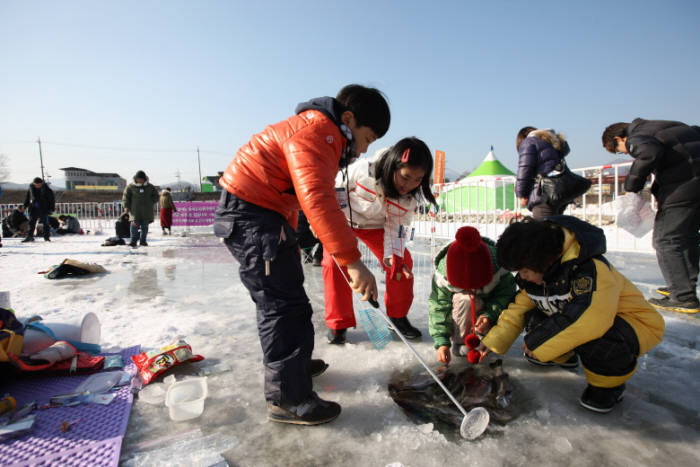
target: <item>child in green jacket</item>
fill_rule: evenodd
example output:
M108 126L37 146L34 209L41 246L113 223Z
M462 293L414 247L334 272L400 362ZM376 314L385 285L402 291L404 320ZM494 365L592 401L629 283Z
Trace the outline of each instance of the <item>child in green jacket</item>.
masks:
M465 337L472 333L485 334L497 320L502 310L506 308L516 294L516 284L512 274L497 264L495 242L485 237L481 237L477 229L465 225L457 231L455 240L440 251L434 259L435 270L432 280L432 288L429 300L429 332L433 339L437 360L445 364L450 362L450 339L452 339L452 353L456 356L466 356Z

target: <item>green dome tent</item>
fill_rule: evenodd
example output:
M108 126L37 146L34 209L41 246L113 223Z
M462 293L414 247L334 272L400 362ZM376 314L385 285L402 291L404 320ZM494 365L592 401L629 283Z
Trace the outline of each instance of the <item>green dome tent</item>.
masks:
M514 210L516 202L514 192L515 174L501 163L496 157L492 147L482 162L473 172L463 179L453 184L448 184L444 186L445 191L441 192L439 198L439 206L443 212L454 213L480 212L498 210Z

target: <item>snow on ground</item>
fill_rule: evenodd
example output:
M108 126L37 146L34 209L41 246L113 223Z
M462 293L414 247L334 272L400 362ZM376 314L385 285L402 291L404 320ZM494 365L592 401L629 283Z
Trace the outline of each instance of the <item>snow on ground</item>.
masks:
M376 352L360 327L348 333L350 344L331 347L324 338L322 269L305 265L306 287L315 312L313 319L317 332L314 356L330 363L328 371L313 381L320 396L341 403L343 414L330 424L308 427L274 424L266 420L260 345L258 341L254 306L238 277L238 266L218 239L202 233L183 237L163 237L151 234L148 248L100 247L107 235L54 237L50 243L21 244L18 239L4 239L0 255L0 290L10 290L12 304L19 316L41 315L46 322L75 322L89 311L96 312L102 323L102 345L107 352L138 344L144 349L158 348L181 336L207 360L172 370L179 379L222 362L231 370L209 375L209 394L202 417L186 422L171 422L167 408L135 397L121 458L123 465L210 465L223 458L232 466L283 465L387 465L422 466L441 465L508 466L531 465L616 466L697 465L700 454L700 351L698 347L699 321L696 317L664 312L667 329L663 342L640 360L638 372L629 382L624 401L610 415L597 415L579 407L577 400L586 384L581 371L534 367L520 358L520 339L505 357L504 364L516 386L514 405L520 416L504 427L497 427L472 443L451 432L413 423L389 397L387 383L394 372L409 369L416 372L423 370L409 351L399 340ZM414 345L426 361L435 363L432 343L427 331L427 301L430 283L430 245L419 239L410 246L415 260L415 300L408 318L424 332L424 339ZM663 281L652 253L610 252L607 257L649 297ZM109 272L101 276L50 281L37 273L66 258L102 264Z

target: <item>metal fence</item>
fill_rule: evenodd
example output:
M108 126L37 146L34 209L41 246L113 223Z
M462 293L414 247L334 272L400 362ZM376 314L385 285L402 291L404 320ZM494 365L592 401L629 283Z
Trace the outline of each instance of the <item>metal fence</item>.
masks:
M70 203L56 203L54 214L56 216L63 214L70 215L77 217L80 222L81 228L86 231L112 233L114 229L114 224L124 210L121 201L113 201L115 202L98 203L92 202ZM3 219L13 211L19 204L0 204L0 215ZM160 206L157 203L154 207L154 213L157 218Z
M472 225L485 235L496 239L510 221L528 215L529 211L521 207L514 189L515 177L505 176L488 179L467 179L434 187L440 207L437 211L422 205L414 219L413 235L426 238L451 239L462 225ZM612 226L615 230L615 235L623 245L626 241L631 249L650 249L646 242L627 237L616 228L616 214L611 202L625 192L622 184L631 162L571 169L593 181L590 190L567 207L566 214L573 215L599 226ZM56 214L76 215L85 231L112 233L114 224L123 211L121 200L107 203L56 203ZM0 214L4 219L17 205L0 204ZM157 220L159 213L159 204L154 204L154 215Z

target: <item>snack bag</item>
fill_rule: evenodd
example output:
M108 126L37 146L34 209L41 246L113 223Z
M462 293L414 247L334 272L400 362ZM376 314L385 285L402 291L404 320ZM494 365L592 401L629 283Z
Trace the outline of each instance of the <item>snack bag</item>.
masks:
M138 372L142 379L143 385L147 385L154 379L171 368L187 362L196 362L205 359L200 355L193 355L191 347L184 340L179 340L159 349L141 353L131 357L137 368Z

